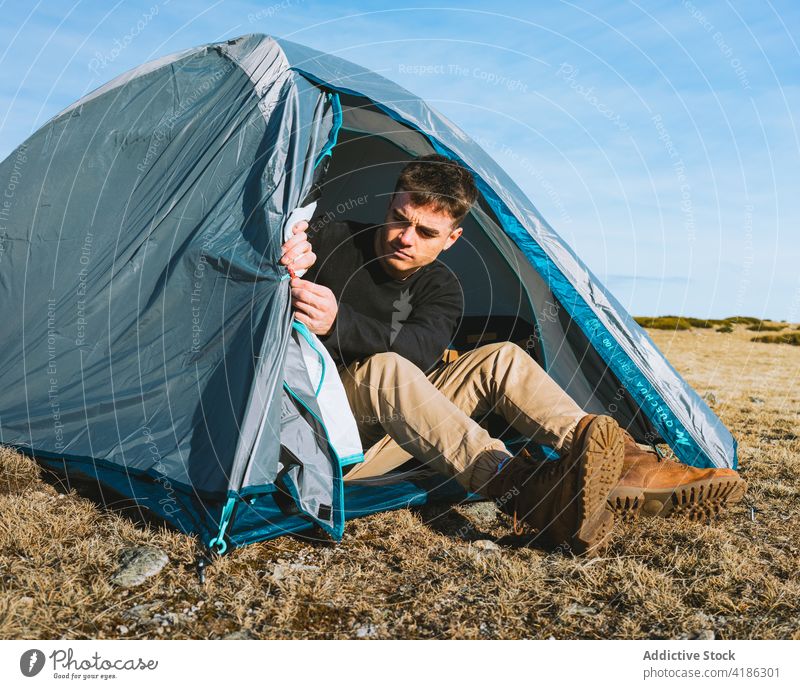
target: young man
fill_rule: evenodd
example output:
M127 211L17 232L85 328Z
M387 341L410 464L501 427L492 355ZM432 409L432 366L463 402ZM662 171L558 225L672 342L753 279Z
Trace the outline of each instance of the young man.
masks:
M305 279L293 278L291 285L295 317L316 333L339 365L339 370L365 449L365 462L349 471L345 480L378 476L414 458L460 483L466 490L494 498L505 512L513 516L515 532L523 522L535 530L538 543L551 547L565 545L578 554L606 544L616 513L631 514L643 510L664 515L679 506L696 518L741 498L746 486L734 471L721 469L700 470L672 462L660 462L653 453L642 451L611 417L586 414L524 350L508 341L479 347L444 365L441 358L461 318L463 302L459 281L437 258L461 237L460 224L479 194L469 171L442 156L429 154L410 163L401 171L382 226L347 221L329 224L308 241L306 222L294 227L295 235L284 245L281 263L296 269L311 268ZM523 435L557 450L560 461L539 462L525 456L512 457L501 440L494 438L475 421L492 410Z

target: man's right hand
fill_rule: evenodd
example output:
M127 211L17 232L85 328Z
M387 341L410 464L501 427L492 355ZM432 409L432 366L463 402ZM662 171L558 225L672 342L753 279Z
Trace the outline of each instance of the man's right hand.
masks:
M291 282L292 304L296 311L295 318L306 325L314 334L321 336L328 335L332 330L338 311L338 306L335 295L329 288L300 278L293 278Z
M295 224L292 228L293 236L282 245L281 250L282 254L279 263L296 271L306 270L311 267L316 260L316 255L314 254L306 232L309 226L307 221L302 221Z

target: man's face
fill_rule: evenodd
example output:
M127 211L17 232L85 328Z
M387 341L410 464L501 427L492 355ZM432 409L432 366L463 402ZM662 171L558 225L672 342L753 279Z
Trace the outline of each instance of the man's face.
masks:
M433 262L443 250L449 249L462 233L462 227L454 227L454 219L445 212L439 211L432 206L417 206L412 204L410 194L404 191L399 191L394 194L386 215L385 223L376 234L376 252L383 269L395 279L402 279L411 275L423 266Z

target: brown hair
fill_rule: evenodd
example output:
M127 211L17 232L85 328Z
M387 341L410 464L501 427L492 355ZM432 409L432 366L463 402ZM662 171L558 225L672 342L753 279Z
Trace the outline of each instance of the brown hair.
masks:
M478 192L472 174L462 165L439 154L430 154L416 159L404 166L400 173L395 188L395 192L404 191L409 193L413 204L419 206L432 205L437 211L446 213L452 217L456 225L462 221L477 198Z

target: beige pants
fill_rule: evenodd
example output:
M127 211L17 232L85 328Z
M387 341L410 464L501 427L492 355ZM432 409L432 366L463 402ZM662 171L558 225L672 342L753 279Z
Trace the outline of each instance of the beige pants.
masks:
M472 418L495 412L522 435L561 451L567 451L575 425L585 413L523 349L508 341L480 347L425 375L415 364L392 352L376 354L342 369L340 375L366 451L364 463L355 466L345 477L346 481L382 475L414 457L442 474L456 478L468 491L481 492L501 461L509 456L503 442L494 438Z

